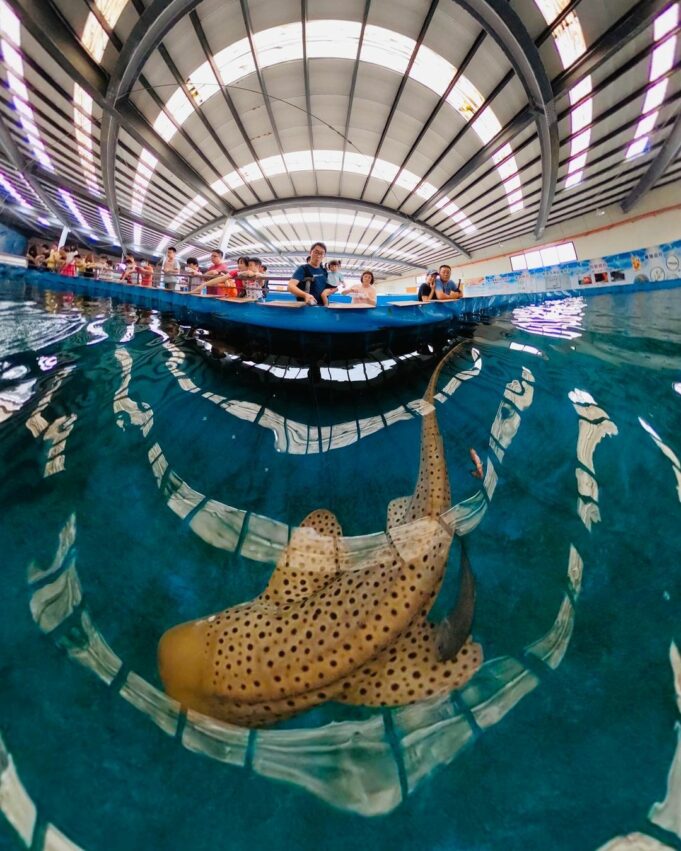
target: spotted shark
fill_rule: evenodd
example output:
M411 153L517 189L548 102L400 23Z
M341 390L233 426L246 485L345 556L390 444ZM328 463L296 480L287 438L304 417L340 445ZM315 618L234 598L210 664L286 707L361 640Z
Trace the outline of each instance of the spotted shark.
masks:
M463 685L482 664L482 648L470 638L476 592L468 560L462 557L457 600L450 614L436 626L427 617L443 582L455 529L440 517L451 507L451 493L442 439L433 403L437 381L445 364L461 350L458 346L445 355L433 373L423 398L428 411L422 420L419 470L414 494L393 500L388 506L386 543L383 548L357 558L346 544L337 517L325 508L311 512L293 532L264 591L256 598L207 617L175 626L162 635L158 650L159 672L166 692L185 707L222 720L246 727L262 727L328 701L370 706L400 706L445 693Z

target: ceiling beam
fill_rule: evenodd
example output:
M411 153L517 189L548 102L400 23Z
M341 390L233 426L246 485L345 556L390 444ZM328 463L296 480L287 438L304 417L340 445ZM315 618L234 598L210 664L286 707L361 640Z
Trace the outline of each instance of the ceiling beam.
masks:
M575 63L553 80L553 90L555 99L566 96L572 88L578 84L587 76L593 73L620 51L622 47L644 31L669 4L669 0L640 0L621 17L589 47Z
M260 66L258 54L255 48L254 33L248 0L239 0L245 29L252 59L264 105L268 117L277 151L282 160L288 178L294 194L296 190L294 182L288 170L284 156L284 150L274 116L271 99L268 92L263 71Z
M234 214L234 218L238 220L262 212L287 209L294 207L328 207L336 209L363 210L367 212L388 217L417 228L436 238L467 258L472 257L466 249L453 239L444 235L439 231L402 213L396 212L388 207L352 198L340 198L333 196L301 196L265 202L241 209ZM182 237L186 241L193 239L212 229L219 227L223 221L222 217L196 229Z
M119 220L115 176L117 143L121 125L121 120L116 111L119 100L128 99L133 86L153 51L160 46L164 37L183 17L194 9L201 0L154 0L140 17L124 44L109 79L105 95L107 108L103 116L100 141L100 155L103 184L114 227L122 246L123 242Z
M374 159L378 158L382 148L402 95L406 86L417 55L420 50L438 6L440 0L432 0L429 7L416 40L407 65L405 69L385 122L375 150ZM364 199L371 175L368 172L359 199Z
M88 246L92 245L91 239L83 234L79 228L72 226L68 219L47 194L33 173L33 164L26 161L20 151L4 119L0 113L0 147L3 151L14 168L31 188L43 205L60 224L77 234L82 241Z
M624 213L627 213L636 206L665 173L667 169L681 152L681 110L679 110L676 117L672 130L647 170L636 185L622 202L621 207Z
M106 98L109 87L109 77L100 66L95 63L81 45L78 38L62 19L49 0L6 0L24 27L70 79L83 87L103 111L117 121L121 127L140 145L151 149L165 167L197 193L205 197L225 215L231 214L231 208L187 162L183 157L157 134L127 98L120 98L114 105ZM177 17L178 4L183 3L186 9L193 0L154 0L137 24L144 20L148 23L147 13L154 9L162 8L167 10L160 20L168 26L169 14L172 10ZM144 55L135 43L130 46L132 61L136 68ZM152 31L156 34L163 31L161 24ZM126 73L121 79L127 87L128 78ZM145 39L146 51L151 43ZM126 52L127 41L120 56Z
M544 231L556 190L559 153L559 142L558 127L551 83L534 41L517 14L505 0L453 0L472 16L498 45L512 66L525 92L540 142L542 169L542 194L535 227L535 236L538 240ZM453 186L453 180L449 180L426 204L429 208L447 194Z
M354 102L355 93L361 54L364 42L365 33L370 12L371 0L365 0L356 55L354 62L353 71L350 88L348 95L348 105L343 135L343 155L341 164L342 166L339 176L339 196L342 192L345 160L349 138L349 131Z
M250 152L252 161L257 161L259 157L247 132L242 119L226 86L220 84L220 93L232 119L236 125L246 146ZM197 37L215 78L219 83L221 79L220 71L215 60L214 54L196 11L194 9L189 17ZM264 174L264 179L273 197L278 196L268 176ZM259 202L261 199L256 190L250 185L245 186ZM229 161L235 171L238 171L238 166L230 156Z
M307 54L307 33L308 11L308 0L301 0L302 47L303 51L303 66L305 97L308 131L309 147L310 151L315 151L312 123L312 116L310 86L309 61ZM319 187L316 169L313 174L315 194L319 194Z

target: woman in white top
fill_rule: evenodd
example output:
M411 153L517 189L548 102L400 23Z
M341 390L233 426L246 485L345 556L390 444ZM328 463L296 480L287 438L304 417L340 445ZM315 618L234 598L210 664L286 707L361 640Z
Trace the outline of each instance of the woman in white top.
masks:
M353 304L371 307L375 307L377 302L377 296L374 287L374 276L372 272L367 270L362 273L359 285L347 288L342 293L346 295L351 295Z

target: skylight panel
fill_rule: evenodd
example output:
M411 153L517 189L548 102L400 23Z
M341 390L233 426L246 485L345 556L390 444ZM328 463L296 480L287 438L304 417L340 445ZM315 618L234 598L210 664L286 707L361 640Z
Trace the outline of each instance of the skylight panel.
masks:
M195 103L199 106L219 90L220 86L209 61L206 61L190 75L186 82L189 90Z
M457 82L447 98L447 102L457 110L465 120L469 121L480 109L484 102L484 97L479 91L466 77L462 76Z
M29 101L28 91L23 81L8 69L7 74L7 78L10 90L20 98L25 101Z
M12 102L17 112L33 157L45 168L50 171L54 171L54 167L43 143L37 126L35 122L33 111L28 101L28 93L23 78L24 73L22 57L18 50L3 36L0 40L0 47L2 55L9 70L8 75L13 93ZM2 30L14 39L20 39L20 32L15 25L13 15L4 3L0 9L3 19ZM19 41L15 43L19 48Z
M392 182L396 175L398 174L399 168L396 164L390 163L382 159L376 159L372 168L371 177L388 182Z
M652 83L671 69L673 65L676 45L676 36L668 39L654 49L652 59L649 79Z
M99 206L98 210L102 221L108 234L113 241L117 243L118 240L109 211L103 207Z
M142 211L143 206L148 186L152 175L157 163L157 158L146 149L143 149L138 162L135 177L133 183L131 208L132 212L139 215Z
M221 195L225 195L228 190L228 186L223 179L219 179L210 184L211 189Z
M345 158L344 167L344 171L351 173L363 175L368 175L372 169L374 158L370 156L361 154L354 152L347 152Z
M157 245L154 253L158 254L164 251L171 241L171 238L168 236L164 236Z
M497 166L498 174L504 182L518 171L513 157L511 157L512 151L510 144L506 144L494 154L492 159Z
M253 34L253 43L260 68L266 68L279 63L288 61L299 60L303 58L302 32L302 23L297 22L270 28Z
M104 53L109 41L108 35L99 22L98 18L93 13L89 13L83 32L81 39L83 45L88 52L97 63L101 62Z
M227 47L215 54L214 60L224 85L230 85L255 72L255 64L248 39L244 38Z
M18 19L7 3L2 0L0 0L0 33L13 43L19 46L20 42L20 24Z
M305 26L307 58L356 59L362 27L357 20L309 20ZM369 25L365 27L359 59L403 75L416 48L416 42L409 37L383 27ZM294 22L253 33L253 47L261 69L281 63L301 60L304 56L302 41L302 23ZM444 58L422 44L415 55L409 76L439 96L445 92L456 72L456 68ZM243 38L220 51L213 57L223 85L233 85L257 70L248 38ZM190 113L183 90L178 87L156 118L153 128L166 141L170 141ZM469 80L462 76L446 100L468 122L479 112L484 102L483 96ZM208 63L203 63L187 78L187 85L196 103L203 104L218 87ZM339 167L334 159L316 167L321 169L342 170L357 174L369 174L373 166L373 158L360 158L353 154L345 154ZM500 130L500 123L489 106L475 130L485 142ZM242 184L236 171L211 184L216 191L224 195L228 189ZM250 174L242 168L240 172L245 182L261 179L263 174ZM427 200L434 194L429 185L419 187L418 194ZM278 168L279 164L273 159L262 164L264 169ZM295 161L292 165L285 159L287 167L292 171L303 170Z
M431 199L430 198L437 193L437 187L431 183L427 182L423 182L415 191L416 195L425 200Z
M2 172L0 172L0 186L16 201L23 207L31 209L32 205L24 199L22 195L17 191Z
M166 113L173 118L178 125L182 125L185 121L193 112L193 106L183 89L178 88L166 103L165 108Z
M570 159L568 169L568 173L572 174L573 172L578 171L583 169L586 163L587 155L585 151L584 153Z
M409 75L413 79L434 91L438 96L442 96L456 73L456 68L446 59L422 44L417 53Z
M270 157L260 160L260 168L265 176L273 176L286 173L286 166L281 155L275 155Z
M655 41L659 41L679 24L679 4L675 3L655 19L654 26L654 37Z
M198 194L183 208L168 226L170 230L178 230L180 226L200 210L207 205L208 201Z
M648 147L649 138L646 136L635 140L629 147L625 158L630 159L640 155L646 152Z
M283 154L288 171L309 171L313 168L311 151L296 151Z
M668 79L663 79L647 90L643 108L643 114L645 114L660 107L659 106L663 103L668 85Z
M413 191L418 184L420 180L419 176L406 169L402 169L395 180L396 185L409 191Z
M584 101L578 106L573 109L571 113L571 124L572 134L577 133L591 123L593 115L593 101L590 97L588 100Z
M136 247L140 247L142 243L142 228L140 224L134 222L133 229L133 242Z
M644 135L648 135L654 128L657 116L657 112L653 112L640 120L637 126L634 139Z
M461 226L466 233L474 233L477 229L470 220L448 196L445 196L436 203L436 207L444 214L450 216L454 222Z
M331 150L313 150L314 167L319 170L338 171L342 171L343 159L343 152Z
M575 63L586 51L586 43L580 22L575 12L571 12L553 29L552 36L564 69ZM592 118L592 99L587 97L592 93L592 78L588 76L569 91L570 101L573 106L585 98L589 99L575 108L571 111L571 132L573 136L590 125ZM548 25L552 24L568 5L569 0L535 0ZM565 185L566 189L578 184L582 178L582 170L570 162L568 166L568 177ZM581 136L576 147L573 139L571 150L571 158L579 155L588 148L590 141L590 130L587 135Z
M352 60L356 58L361 30L361 23L354 21L332 20L311 20L306 23L307 58L338 58Z
M63 203L73 216L85 230L89 231L90 227L79 209L70 193L63 188L59 188L58 192L61 197Z
M167 142L171 140L177 131L177 128L168 115L163 111L161 111L153 124L153 129Z
M14 72L18 77L23 78L24 74L23 63L20 53L15 48L15 47L6 40L2 38L2 51L6 66Z
M556 28L552 34L564 68L567 68L583 55L586 50L586 46L582 29L578 19L575 13L571 12L567 16Z
M372 25L367 25L365 32L360 56L361 60L392 69L398 73L404 74L416 44L414 40L399 33L380 27Z
M472 126L474 130L482 142L486 144L500 132L501 128L500 121L490 107L487 107L476 116Z
M263 179L263 175L258 163L250 163L242 167L239 170L245 183L247 183Z
M95 0L95 4L97 8L103 16L111 28L115 27L118 20L124 9L127 4L128 0Z
M575 156L580 153L587 150L590 142L591 132L589 129L583 131L573 138L571 144L571 156Z
M649 134L654 130L659 113L659 106L663 103L667 88L668 79L662 79L647 90L643 106L643 116L638 122L633 141L627 150L626 159L630 159L648 151L650 146ZM650 82L654 83L672 67L675 52L677 37L672 36L654 47L649 75ZM657 43L678 25L679 14L679 4L675 3L656 19L654 26L654 38Z
M82 87L74 83L74 130L79 157L89 191L95 194L101 194L96 177L94 162L91 115L93 107L93 100Z
M90 12L86 21L81 40L84 46L96 62L100 63L109 40L108 36L94 13ZM95 5L111 29L113 29L126 5L128 0L95 0Z

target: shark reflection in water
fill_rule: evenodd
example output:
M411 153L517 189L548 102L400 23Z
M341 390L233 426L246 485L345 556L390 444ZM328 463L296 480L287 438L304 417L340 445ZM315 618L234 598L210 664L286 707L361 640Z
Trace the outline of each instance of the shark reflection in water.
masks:
M461 350L457 347L443 357L431 378L423 400L430 407L422 422L419 473L414 494L389 503L387 515L387 541L384 550L355 562L345 544L337 517L325 510L313 511L293 532L264 592L252 601L166 631L159 644L159 669L166 692L186 707L241 726L262 727L330 700L366 706L397 706L412 703L462 687L482 664L482 649L470 639L474 602L474 583L466 558L462 559L457 603L449 616L436 626L426 619L444 578L454 531L441 517L452 505L443 445L432 400L443 365Z

